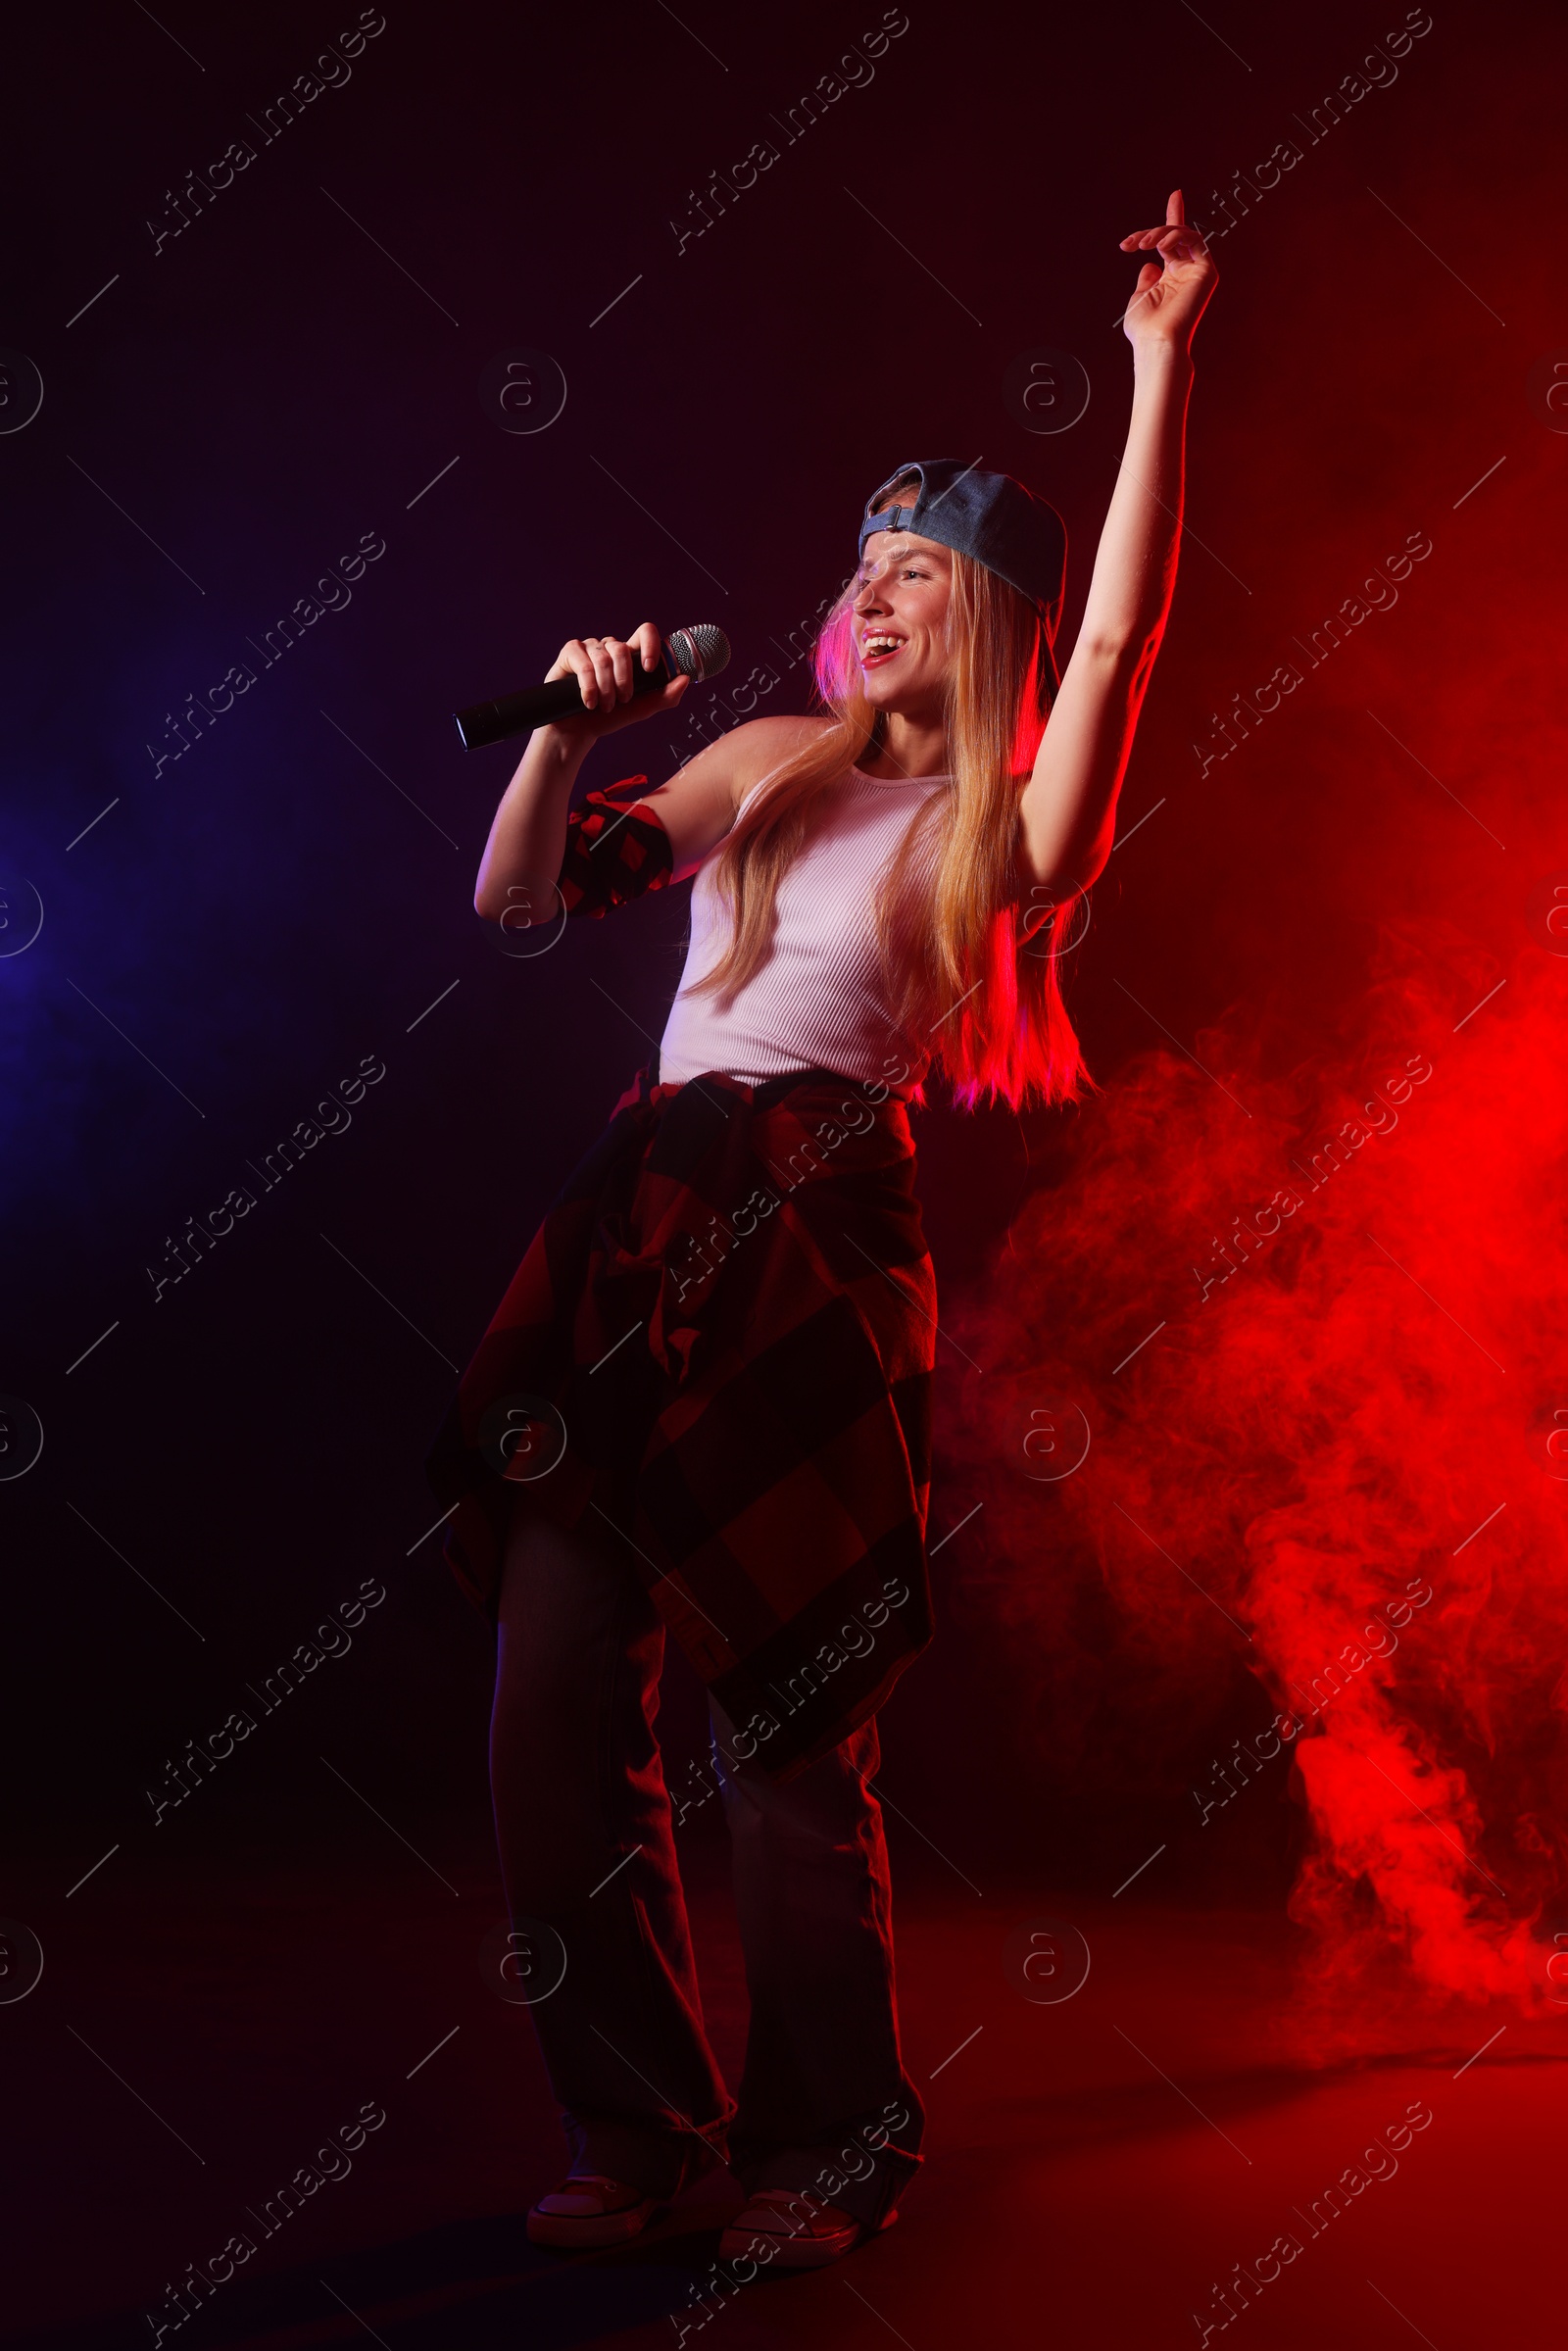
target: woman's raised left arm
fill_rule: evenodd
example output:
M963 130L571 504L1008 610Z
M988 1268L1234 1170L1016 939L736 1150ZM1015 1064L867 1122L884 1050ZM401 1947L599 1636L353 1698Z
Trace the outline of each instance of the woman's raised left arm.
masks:
M1193 379L1191 338L1218 276L1201 234L1187 223L1180 190L1169 196L1166 224L1122 238L1122 250L1157 253L1143 265L1123 324L1134 351L1134 396L1127 447L1102 533L1083 620L1020 805L1020 896L1053 904L1090 886L1108 860L1114 833L1115 803L1147 686L1162 636L1174 586L1182 506L1186 409Z

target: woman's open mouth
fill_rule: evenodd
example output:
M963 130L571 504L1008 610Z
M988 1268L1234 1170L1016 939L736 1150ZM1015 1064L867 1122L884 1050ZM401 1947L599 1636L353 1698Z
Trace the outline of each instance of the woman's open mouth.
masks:
M905 641L889 633L873 632L862 640L860 652L862 668L878 665L895 657Z

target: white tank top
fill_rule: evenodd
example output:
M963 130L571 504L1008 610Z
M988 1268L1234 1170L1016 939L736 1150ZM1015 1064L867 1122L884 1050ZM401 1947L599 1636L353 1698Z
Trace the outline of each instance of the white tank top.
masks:
M725 1009L715 995L691 996L689 987L712 968L729 935L729 915L713 879L718 844L696 869L691 902L691 934L683 972L661 1042L660 1080L685 1081L711 1069L753 1085L795 1068L822 1066L850 1079L882 1082L901 1097L913 1092L929 1066L930 1053L894 1023L885 1005L875 941L877 885L920 808L952 780L946 775L882 780L853 768L831 791L817 830L780 880L772 953ZM924 830L931 845L917 859L913 874L929 869L939 822L933 817Z

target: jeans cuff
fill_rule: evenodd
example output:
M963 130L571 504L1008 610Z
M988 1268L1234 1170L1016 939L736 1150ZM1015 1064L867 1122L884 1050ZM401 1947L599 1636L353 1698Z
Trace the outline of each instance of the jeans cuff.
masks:
M608 2118L581 2119L570 2115L562 2117L574 2169L602 2173L663 2202L674 2198L691 2182L726 2161L724 2121L698 2130L662 2131L648 2125Z

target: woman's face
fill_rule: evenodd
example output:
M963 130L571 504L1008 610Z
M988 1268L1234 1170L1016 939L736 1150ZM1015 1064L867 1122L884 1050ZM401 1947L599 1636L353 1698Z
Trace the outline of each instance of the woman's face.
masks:
M950 654L946 625L953 578L950 551L935 542L904 531L877 531L867 537L852 608L855 646L866 697L874 709L927 716L941 711Z

